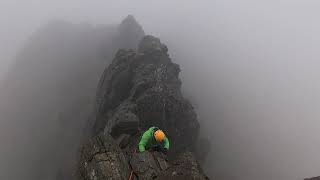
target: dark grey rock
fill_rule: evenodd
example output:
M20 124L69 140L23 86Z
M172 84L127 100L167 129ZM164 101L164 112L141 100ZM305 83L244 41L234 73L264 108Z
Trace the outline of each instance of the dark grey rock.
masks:
M162 171L167 170L169 166L168 161L167 163L168 159L167 156L160 152L155 151L155 152L152 153L158 165L161 170Z
M126 134L130 134L132 135L137 133L138 131L139 124L139 120L138 118L133 112L135 108L135 105L130 103L122 103L116 110L116 111L112 117L107 122L104 132L107 133L111 134L112 136L116 138L120 135L125 133Z
M102 77L97 91L96 110L97 116L93 132L98 133L104 131L111 134L115 138L123 133L130 134L138 133L138 129L145 130L151 126L157 126L165 131L174 145L170 152L177 152L193 144L197 140L199 129L199 125L196 115L192 106L187 100L183 98L181 91L181 82L179 78L179 74L180 70L179 65L173 63L168 55L166 46L161 43L159 39L151 36L145 36L139 45L138 51L126 50L119 50L112 63L105 71Z
M126 134L121 134L116 140L118 145L119 145L120 148L125 148L129 143L130 135Z
M140 44L137 51L131 50L119 50L111 64L104 72L100 81L97 91L95 109L96 117L93 128L93 133L98 136L93 137L89 144L85 146L82 152L79 171L82 178L98 178L97 180L117 178L119 179L128 178L132 171L135 178L141 180L160 179L188 179L203 180L207 179L198 163L192 154L185 149L193 147L197 141L199 130L199 125L196 114L191 104L182 96L181 89L181 82L179 78L180 69L178 64L173 64L168 54L168 48L161 43L159 39L151 36L145 36ZM157 152L149 152L137 153L139 141L143 132L151 126L157 126L164 130L170 140L171 147L169 152L170 160L172 156L173 161L168 161L167 157L161 153ZM100 159L107 160L101 163ZM103 168L107 169L103 173Z
M139 45L138 50L139 53L143 53L156 52L156 51L166 53L168 52L168 48L163 44L161 43L160 39L152 36L145 36L142 40Z
M147 180L154 179L159 174L161 170L157 164L152 154L152 153L145 151L147 152L142 153L138 153L134 154L130 162L131 165L133 170L138 177L139 180Z
M129 95L131 87L131 81L132 75L130 71L130 67L129 66L135 55L134 51L119 50L117 53L115 58L112 63L104 72L101 79L97 89L95 110L96 118L93 127L93 134L97 134L105 129L106 124L109 118L111 118L110 113L116 109Z
M176 160L172 162L170 167L165 171L161 172L156 179L157 180L208 180L209 178L205 176L199 164L194 157L191 152L184 152L178 156Z
M80 179L85 180L127 180L129 176L130 170L129 166L125 157L123 153L117 144L110 135L101 134L91 139L81 150L81 155L80 160L78 166L78 174Z

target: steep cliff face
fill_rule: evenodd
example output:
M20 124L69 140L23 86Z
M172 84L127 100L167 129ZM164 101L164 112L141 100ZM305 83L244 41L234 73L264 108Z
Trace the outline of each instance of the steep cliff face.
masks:
M103 74L97 91L96 108L97 117L94 126L94 133L96 134L104 130L105 132L111 134L115 139L122 134L136 134L139 130L144 130L151 126L156 126L166 131L169 135L173 135L170 139L175 146L172 148L176 151L180 150L194 143L198 135L199 128L199 124L192 106L181 94L181 82L178 76L180 71L179 65L173 63L169 57L167 47L160 42L160 40L151 36L146 36L140 43L137 51L127 50L120 50L111 64Z
M200 127L195 113L191 104L182 96L181 89L181 82L179 78L180 69L178 65L172 62L168 54L168 48L157 38L150 36L145 36L140 43L137 50L119 50L111 64L104 72L98 86L96 98L95 109L96 116L92 121L90 126L92 137L90 141L82 148L78 171L81 179L85 180L126 179L131 175L135 179L143 180L152 179L207 179L191 152L187 151L196 143ZM160 153L154 152L136 153L137 149L137 145L142 132L151 126L156 126L165 131L172 144L169 155L170 162Z

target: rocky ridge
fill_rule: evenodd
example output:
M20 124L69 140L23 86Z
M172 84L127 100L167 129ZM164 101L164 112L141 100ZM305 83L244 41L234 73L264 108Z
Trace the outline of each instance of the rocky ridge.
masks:
M80 159L78 165L78 175L81 180L96 180L117 179L121 180L134 179L144 180L153 179L163 180L166 179L193 179L197 180L208 179L203 172L199 164L190 151L197 140L200 128L196 114L190 102L184 98L181 92L181 82L179 78L180 69L178 65L172 62L169 56L167 47L161 43L159 39L152 36L145 36L138 46L137 50L119 50L109 67L104 71L97 89L95 108L95 116L88 125L91 135L91 139L81 148ZM160 152L151 152L137 153L137 145L141 135L149 126L156 126L164 130L171 142L172 146L168 157L163 156Z

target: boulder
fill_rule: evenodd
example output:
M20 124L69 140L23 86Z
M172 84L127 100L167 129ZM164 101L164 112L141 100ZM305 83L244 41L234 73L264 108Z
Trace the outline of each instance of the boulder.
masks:
M130 163L134 172L138 177L139 180L147 180L154 179L159 174L161 170L153 156L152 153L145 151L147 152L141 153L135 153L131 159Z
M191 152L185 152L181 154L180 154L176 160L172 162L170 167L165 171L163 171L159 174L157 178L154 179L159 180L206 180L210 179L206 176L205 176L199 164L192 154Z
M95 137L91 138L87 144L85 144L81 150L81 154L80 159L78 166L78 175L81 180L127 180L130 172L130 169L126 158L121 150L117 144L110 135L104 134L100 134Z

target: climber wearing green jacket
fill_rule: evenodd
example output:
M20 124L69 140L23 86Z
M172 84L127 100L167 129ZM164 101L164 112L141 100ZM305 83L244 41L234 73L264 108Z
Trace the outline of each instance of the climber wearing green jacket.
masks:
M168 152L170 144L168 139L164 133L163 131L156 127L151 127L143 134L141 139L139 143L139 150L140 152L144 152L146 150L160 151L164 153L165 155Z

